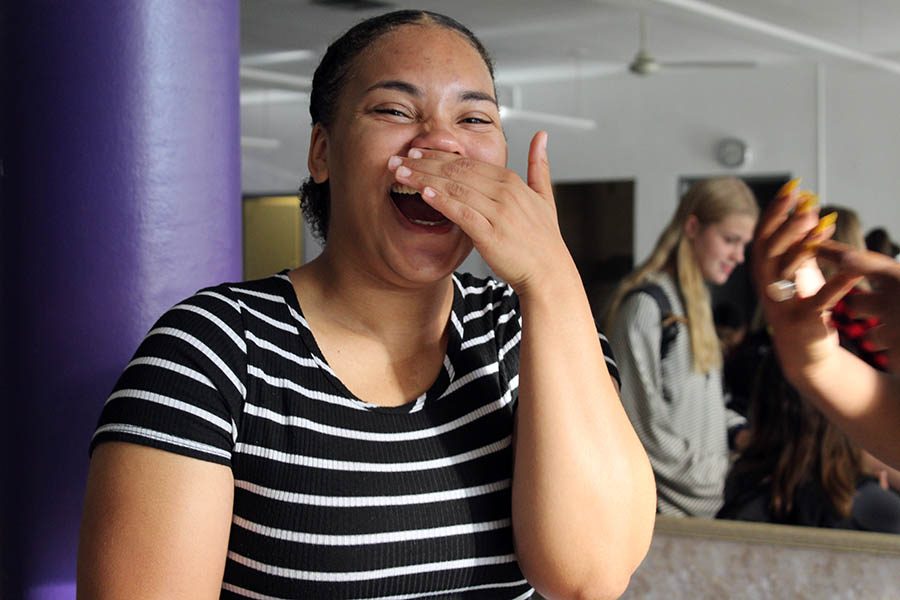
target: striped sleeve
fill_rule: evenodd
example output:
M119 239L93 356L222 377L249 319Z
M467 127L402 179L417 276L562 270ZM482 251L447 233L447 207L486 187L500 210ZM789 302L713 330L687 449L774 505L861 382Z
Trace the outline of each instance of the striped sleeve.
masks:
M508 378L518 374L518 360L522 331L522 321L518 298L509 286L505 284L498 284L495 293L494 305L501 307L496 309L497 319L497 337L500 356L500 371ZM614 356L612 347L607 337L600 331L599 326L595 326L605 361L605 367L617 385L621 388L620 373Z
M122 374L104 405L90 447L91 451L105 441L127 441L230 466L232 450L237 440L237 420L246 395L245 387L247 364L240 305L228 295L225 286L202 291L167 311L148 333Z
M621 390L621 379L617 363L616 362L612 346L605 334L597 326L597 331L599 338L607 369L610 375L616 383Z

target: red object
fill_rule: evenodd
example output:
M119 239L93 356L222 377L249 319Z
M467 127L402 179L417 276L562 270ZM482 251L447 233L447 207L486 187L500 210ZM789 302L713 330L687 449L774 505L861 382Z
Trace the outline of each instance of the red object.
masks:
M888 358L885 351L879 350L865 337L869 330L878 325L879 321L875 317L863 318L855 317L851 314L846 302L847 297L861 292L854 288L833 307L832 314L832 323L838 331L842 344L852 351L869 364L881 370L887 370Z

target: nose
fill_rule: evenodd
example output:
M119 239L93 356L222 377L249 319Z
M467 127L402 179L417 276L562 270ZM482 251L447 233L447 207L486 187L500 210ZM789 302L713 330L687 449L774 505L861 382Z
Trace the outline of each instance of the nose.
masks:
M745 260L745 246L739 245L735 252L735 259L736 264L742 264Z
M436 150L464 155L464 148L460 141L451 128L446 122L437 119L433 119L423 123L421 129L411 143L411 148L415 148Z

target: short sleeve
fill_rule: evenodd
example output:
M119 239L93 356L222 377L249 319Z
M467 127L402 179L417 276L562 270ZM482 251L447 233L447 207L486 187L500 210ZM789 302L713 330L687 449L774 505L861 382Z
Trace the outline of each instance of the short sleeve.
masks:
M599 338L607 369L610 375L616 383L620 390L621 388L621 379L617 363L616 362L612 346L604 333L600 329L598 325L597 332Z
M498 316L496 326L501 373L507 380L518 374L519 360L518 348L521 341L522 329L522 320L518 298L507 284L500 284L495 293L498 297L494 299L495 306L501 307L497 312ZM596 326L596 331L605 360L605 367L618 386L621 387L620 374L613 353L612 347L606 336Z
M153 447L196 458L230 466L232 450L237 438L238 420L246 394L247 352L240 304L230 296L225 286L202 291L167 311L147 334L134 356L125 368L103 408L90 447L91 453L99 444L109 441L125 441Z

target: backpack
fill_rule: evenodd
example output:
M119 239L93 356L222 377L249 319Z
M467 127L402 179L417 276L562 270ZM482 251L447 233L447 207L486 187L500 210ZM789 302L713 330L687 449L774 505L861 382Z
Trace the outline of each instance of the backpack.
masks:
M664 291L659 285L651 283L646 283L631 290L626 294L625 298L638 293L645 293L651 296L657 304L660 310L661 316L661 329L662 331L660 349L660 353L661 361L665 359L672 344L677 337L679 330L678 323L679 319L672 311L671 305Z

